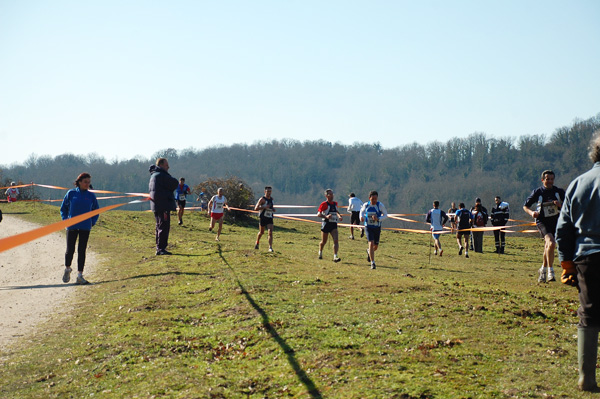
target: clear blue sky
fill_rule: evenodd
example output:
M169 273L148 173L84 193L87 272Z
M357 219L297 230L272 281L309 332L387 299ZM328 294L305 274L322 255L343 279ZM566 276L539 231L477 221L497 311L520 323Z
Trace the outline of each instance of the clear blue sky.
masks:
M483 132L493 137L548 134L578 118L585 119L600 113L600 1L352 1L170 1L132 0L72 1L0 0L0 165L24 162L30 155L87 154L95 152L109 160L148 157L162 148L196 148L286 138L305 140L323 139L340 143L379 142L387 149L417 141L423 144Z

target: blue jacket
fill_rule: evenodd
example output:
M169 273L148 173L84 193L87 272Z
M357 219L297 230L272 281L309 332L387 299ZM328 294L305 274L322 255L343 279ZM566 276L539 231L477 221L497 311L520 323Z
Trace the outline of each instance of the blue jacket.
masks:
M600 162L594 164L592 169L581 175L571 182L567 189L564 202L559 217L556 232L556 239L558 246L559 260L564 261L578 260L600 251L600 218L598 212L600 208Z
M88 190L82 191L78 187L68 191L65 196L61 205L60 211L62 220L65 220L91 211L99 208L99 206L95 194ZM98 219L98 214L81 222L67 228L67 230L90 230L96 223Z

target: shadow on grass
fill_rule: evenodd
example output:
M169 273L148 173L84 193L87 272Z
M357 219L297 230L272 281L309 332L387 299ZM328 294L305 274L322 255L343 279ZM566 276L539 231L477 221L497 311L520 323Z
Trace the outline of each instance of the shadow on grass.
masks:
M321 394L313 382L302 368L298 362L294 355L294 351L278 333L271 324L267 314L252 297L247 291L237 276L234 270L225 258L222 253L220 244L218 244L218 253L223 261L235 276L237 284L253 308L261 315L263 327L273 338L279 345L286 355L289 363L301 382L307 389L312 398L322 398Z
M142 278L157 277L171 275L180 276L178 275L195 276L209 276L213 274L209 273L185 272L173 271L172 272L145 274L128 277L120 279L97 281L90 282L89 286L90 285L97 285L116 282L120 282L124 281L137 279ZM57 284L40 284L36 285L16 286L10 286L0 287L0 291L3 290L15 290L30 289L53 288L67 287L74 286L79 286L75 283L59 283Z

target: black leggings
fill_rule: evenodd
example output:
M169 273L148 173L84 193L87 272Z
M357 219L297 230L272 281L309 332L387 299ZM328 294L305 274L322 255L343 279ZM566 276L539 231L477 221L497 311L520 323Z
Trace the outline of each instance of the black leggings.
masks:
M77 261L78 265L78 272L83 272L84 268L85 261L86 255L86 249L90 233L90 230L67 230L67 247L65 255L65 266L70 267L72 263L73 258L75 251L75 244L79 235L79 240L77 249L78 257Z

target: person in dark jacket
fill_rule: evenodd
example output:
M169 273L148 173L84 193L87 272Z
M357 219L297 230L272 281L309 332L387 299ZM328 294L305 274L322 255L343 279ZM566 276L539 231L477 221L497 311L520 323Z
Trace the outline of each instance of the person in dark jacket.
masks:
M597 130L593 137L589 155L594 164L592 169L581 175L569 184L559 216L556 231L559 259L563 268L561 282L578 288L580 304L577 312L579 317L578 332L578 350L579 378L578 385L581 390L596 392L600 391L596 381L596 369L598 345L598 336L600 328L600 274L600 216L598 212L600 206L600 130Z
M149 193L151 201L151 209L154 213L156 222L155 236L156 238L156 255L171 255L171 252L167 251L168 240L170 229L170 212L176 210L176 205L173 191L177 188L179 181L168 173L169 165L167 158L158 158L155 165L152 165L149 170L151 174L149 185Z
M491 222L493 226L504 226L507 224L509 217L509 206L508 202L502 202L500 196L496 196L495 201L496 207L492 207L491 218ZM494 230L495 244L496 249L494 253L504 254L505 246L505 232L501 230Z
M67 247L65 255L65 270L63 276L63 282L67 284L70 280L70 275L72 271L71 266L75 250L75 245L79 237L77 250L78 254L77 265L78 263L78 275L76 280L76 284L90 284L83 276L87 244L91 230L98 220L98 215L97 215L73 225L67 228ZM77 178L75 182L76 188L68 191L65 196L61 205L60 211L62 220L70 219L76 216L81 215L99 208L95 194L89 191L91 181L91 177L89 173L81 173Z

